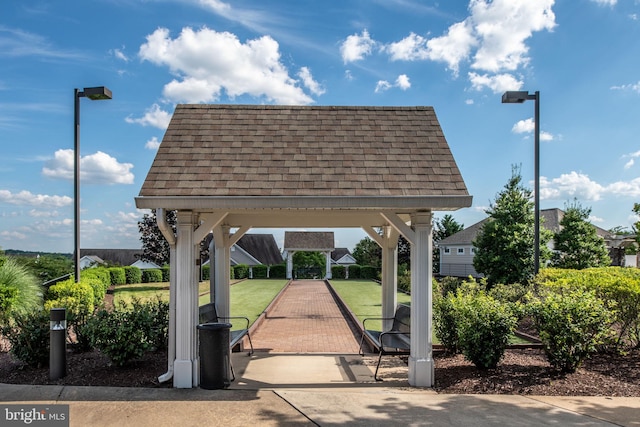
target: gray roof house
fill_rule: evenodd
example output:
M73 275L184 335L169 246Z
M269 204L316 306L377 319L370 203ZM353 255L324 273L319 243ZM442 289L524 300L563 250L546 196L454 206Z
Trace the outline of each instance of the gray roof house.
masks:
M221 317L230 316L229 266L231 247L252 228L361 228L383 248L381 317L393 317L396 304L395 276L397 267L393 255L399 234L405 236L420 259L428 260L431 256L430 232L433 211L450 211L470 206L472 200L432 107L224 105L178 105L135 202L138 209L159 209L158 224L175 251L171 261L174 314L170 319L169 356L167 372L160 377L161 382L171 379L176 388L191 388L199 385L196 323L198 307L194 246L212 231L215 237L215 264L211 295ZM410 385L431 387L434 382L431 335L428 327L432 309L429 297L433 283L426 262L417 262L412 292L411 316L416 326L411 335L411 352L408 365L408 380ZM177 234L166 227L163 212L176 209L177 213ZM383 228L383 236L375 231Z
M241 237L231 250L231 265L241 264L252 265L275 265L283 263L283 257L272 234L251 234L247 233Z
M482 277L483 275L477 272L473 266L473 260L475 253L475 249L472 244L483 225L489 220L486 218L481 221L470 226L461 231L441 240L437 245L440 252L440 275L444 276L463 277ZM564 215L564 211L560 209L554 208L540 210L541 226L555 233L560 230L560 223ZM597 234L603 238L609 248L611 245L611 234L606 230L599 227L595 226ZM549 248L553 249L553 241L548 243Z

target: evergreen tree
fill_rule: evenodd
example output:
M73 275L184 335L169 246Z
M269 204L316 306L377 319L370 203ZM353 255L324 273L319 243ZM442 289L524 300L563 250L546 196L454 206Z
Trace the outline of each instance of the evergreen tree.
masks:
M565 213L560 223L560 229L554 236L556 251L553 256L553 265L560 268L579 269L609 266L611 262L604 239L596 234L596 229L588 220L591 209L582 207L576 199L572 204L565 206Z
M528 284L533 277L535 268L534 261L534 231L535 225L534 204L531 200L531 191L522 185L522 179L519 168L514 166L512 170L512 176L486 212L490 216L480 230L473 243L476 251L473 263L476 270L485 275L490 286L497 284ZM549 253L546 244L549 239L549 232L540 227L540 259L541 263L548 259Z

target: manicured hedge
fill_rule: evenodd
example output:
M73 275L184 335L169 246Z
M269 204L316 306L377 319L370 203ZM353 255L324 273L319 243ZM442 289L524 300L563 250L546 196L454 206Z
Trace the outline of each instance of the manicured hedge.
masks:
M153 283L162 282L162 271L159 269L145 269L142 273L142 283Z
M126 284L126 276L125 271L123 267L112 267L108 269L111 276L111 284L114 285L122 285Z
M345 279L346 277L346 270L345 266L339 265L335 265L331 267L332 277L332 278L337 279Z
M286 265L284 264L278 264L276 265L271 265L269 269L269 278L273 278L282 279L286 278Z
M124 266L126 281L127 284L136 284L141 282L142 274L141 270L137 267L133 266L126 266L125 268Z
M262 279L267 278L268 266L264 265L257 265L252 267L252 274L253 272L252 278L257 279Z

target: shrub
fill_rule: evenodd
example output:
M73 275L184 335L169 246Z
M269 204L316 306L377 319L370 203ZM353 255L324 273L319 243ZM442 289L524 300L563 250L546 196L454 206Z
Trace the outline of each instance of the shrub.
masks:
M161 268L162 274L162 282L170 282L170 267L168 266L164 266Z
M455 294L457 290L463 281L462 279L455 277L451 277L447 276L440 279L437 283L437 287L441 295L445 297L450 294Z
M458 317L455 322L457 327L459 340L458 345L466 359L480 369L490 369L495 368L504 354L507 346L510 334L514 331L517 324L517 318L513 311L511 305L499 302L482 292L476 294L459 292L454 298L455 311Z
M124 268L120 267L112 267L108 269L111 277L111 285L121 285L126 284L126 276Z
M270 266L269 271L269 277L272 278L282 279L286 278L286 265L284 264L277 264L279 265L274 265Z
M46 295L45 308L47 310L54 308L65 308L67 311L67 315L69 319L84 318L95 310L95 304L94 291L91 285L83 281L79 283L75 283L73 278L58 283L50 287Z
M570 270L549 268L541 270L535 281L543 289L552 289L557 291L578 290L592 290L608 307L615 307L614 318L611 325L618 335L610 343L617 349L627 346L634 347L640 346L640 269L612 267L592 268L581 270Z
M145 269L142 273L142 283L153 283L162 282L162 271L159 269Z
M361 269L360 265L354 264L349 266L348 267L348 277L351 279L357 279L361 278Z
M345 266L339 265L335 265L331 267L332 278L337 279L344 279L346 276L346 271Z
M141 271L138 267L132 266L126 266L125 268L124 266L126 284L134 284L141 283L142 276L142 272Z
M370 266L362 266L361 269L361 278L363 279L367 279L374 280L378 278L378 270L376 267Z
M98 278L86 278L83 276L81 276L81 283L84 283L88 285L92 288L94 295L94 305L101 305L104 300L108 288L108 284L106 284Z
M235 275L235 279L244 279L248 278L249 269L248 265L243 264L239 264L234 267L233 268Z
M433 323L434 321L434 331L435 335L439 341L444 347L446 351L455 354L460 353L457 322L459 313L456 311L455 300L455 296L449 293L447 296L435 299L433 308L434 312Z
M111 313L103 308L87 321L85 331L91 338L91 343L111 360L114 365L120 367L135 359L142 357L147 351L166 347L168 324L168 303L160 301L142 303L135 301L132 305L120 304Z
M48 365L49 359L49 316L48 312L41 310L37 310L26 314L16 313L11 323L2 327L2 333L7 339L11 346L11 354L19 360L33 367L39 368Z
M253 272L253 278L256 279L262 279L267 278L267 276L268 266L264 265L257 265L252 268Z
M97 279L101 281L106 289L111 285L111 276L108 269L99 267L100 268L95 268L87 269L83 270L81 276L81 280L87 278Z
M42 302L43 290L36 277L29 272L27 268L19 264L12 258L7 258L0 268L0 319L9 319L13 313L26 314L42 306Z
M211 277L211 271L210 264L206 264L208 265L203 265L201 268L201 279L204 280L209 280ZM164 282L164 277L163 280Z
M612 314L605 305L596 295L594 291L575 290L564 293L548 292L544 298L531 304L530 309L548 360L551 365L562 372L574 372L589 355L596 351L596 346L604 342L610 331L609 326L612 318Z

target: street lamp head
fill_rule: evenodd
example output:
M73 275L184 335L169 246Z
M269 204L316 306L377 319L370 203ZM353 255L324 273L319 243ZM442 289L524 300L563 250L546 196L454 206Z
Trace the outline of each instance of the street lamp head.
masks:
M84 96L92 100L101 100L112 99L112 92L108 88L104 87L94 87L90 88L84 88L83 90Z
M525 91L506 91L502 96L502 103L522 103L529 99L529 94Z

